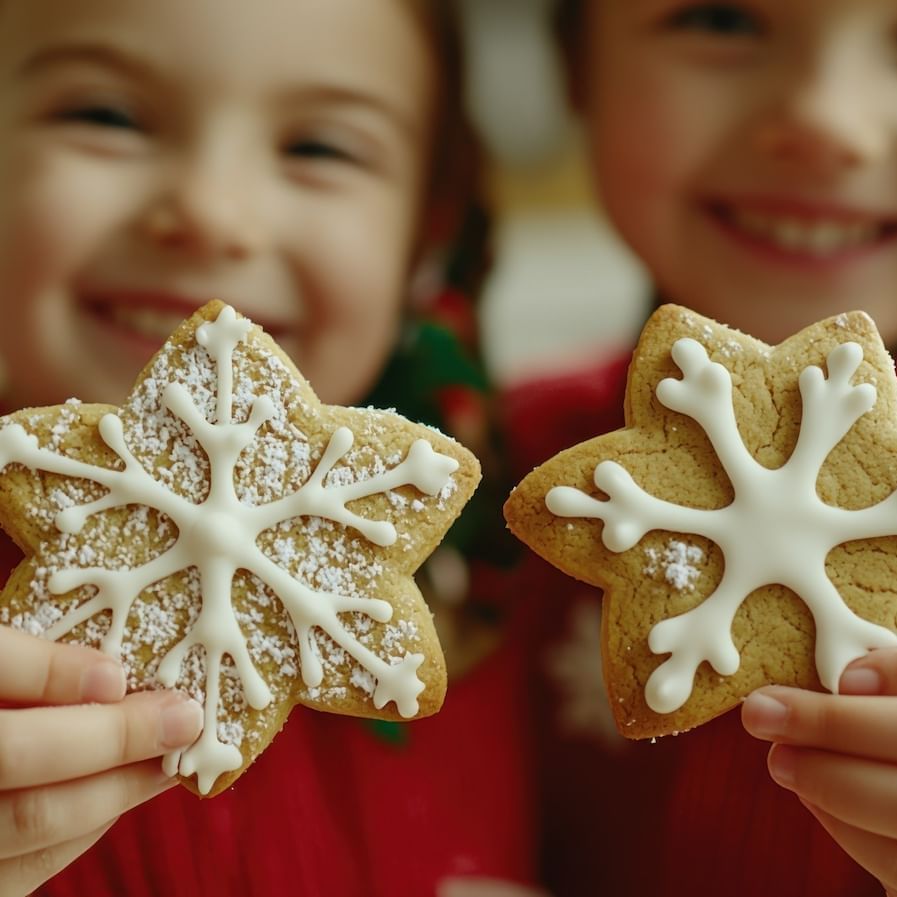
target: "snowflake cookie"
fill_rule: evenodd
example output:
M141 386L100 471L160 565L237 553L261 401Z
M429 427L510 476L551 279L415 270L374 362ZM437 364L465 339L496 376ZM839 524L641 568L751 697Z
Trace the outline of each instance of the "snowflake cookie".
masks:
M512 531L538 553L570 575L605 589L602 635L605 680L619 730L628 737L641 738L684 731L725 712L758 686L775 683L836 691L843 668L872 648L897 645L897 388L893 363L868 316L858 311L820 322L773 348L678 306L662 306L646 325L630 367L626 401L626 428L588 441L559 454L524 478L504 509Z
M480 469L473 455L449 438L388 411L323 406L290 361L267 335L229 307L214 301L185 321L144 370L122 408L78 403L20 411L0 419L0 523L27 554L1 593L0 621L51 638L93 645L124 660L131 689L171 686L189 691L205 708L205 727L197 743L164 761L194 791L209 796L227 788L271 741L296 703L336 713L401 720L437 712L445 692L445 669L431 617L412 577L476 488Z

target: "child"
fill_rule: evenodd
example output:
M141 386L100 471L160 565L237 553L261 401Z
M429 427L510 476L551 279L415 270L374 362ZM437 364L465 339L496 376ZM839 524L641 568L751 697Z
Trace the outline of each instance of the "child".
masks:
M121 401L142 365L177 322L210 297L221 297L259 322L289 351L325 402L360 403L378 380L399 336L409 270L420 257L418 240L433 210L433 157L462 141L443 60L438 9L424 0L78 0L0 0L0 354L6 364L7 407L59 402L72 394L89 401ZM296 709L284 730L233 791L203 802L161 775L158 755L194 739L199 725L196 705L167 692L123 697L122 670L93 651L46 643L0 627L0 798L0 892L64 895L333 894L470 894L487 879L524 884L535 880L535 832L525 700L517 693L527 655L514 637L495 647L494 629L462 612L453 619L466 648L460 663L450 628L444 638L453 679L450 697L439 716L406 726L379 725ZM422 386L413 351L396 358L377 389L378 401L414 407L436 424L461 420L468 434L479 432L478 373L444 327L419 327L418 339L439 351L444 368L427 370L427 395L389 395L390 384ZM437 306L439 316L466 323L462 299L448 294ZM463 282L478 266L463 257L452 266ZM490 596L489 580L468 590ZM485 544L466 523L468 543ZM432 574L429 593L440 593L439 577ZM114 818L138 804L104 837ZM6 570L15 560L5 542ZM458 666L476 668L459 679Z
M888 346L897 346L897 115L893 101L897 81L893 61L897 5L889 0L809 0L702 3L677 0L595 0L572 11L579 43L574 52L578 100L587 122L592 166L604 206L622 234L652 271L661 294L773 344L817 319L858 307L872 314ZM679 739L667 739L652 748L667 774L645 816L662 822L616 859L639 883L615 894L880 895L882 885L850 863L841 846L887 888L897 889L897 752L893 747L897 701L880 695L897 695L895 651L880 651L846 672L841 688L849 697L768 688L746 700L742 718L750 733L779 743L769 755L770 771L777 782L794 792L839 844L831 843L795 800L764 777L760 743L750 742L733 713ZM622 825L638 826L637 810L620 810Z

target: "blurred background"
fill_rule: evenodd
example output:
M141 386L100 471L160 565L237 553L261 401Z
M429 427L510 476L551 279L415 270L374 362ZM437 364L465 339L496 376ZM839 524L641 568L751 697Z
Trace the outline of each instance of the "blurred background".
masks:
M567 101L561 57L551 33L557 0L455 0L465 52L467 108L486 150L486 185L493 222L494 259L481 300L483 350L493 378L497 386L513 390L543 376L588 371L631 347L647 314L651 293L648 278L600 213L587 177L583 139Z

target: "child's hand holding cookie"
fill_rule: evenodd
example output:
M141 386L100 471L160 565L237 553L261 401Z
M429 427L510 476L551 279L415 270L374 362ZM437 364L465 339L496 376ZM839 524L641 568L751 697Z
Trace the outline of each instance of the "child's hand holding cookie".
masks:
M0 894L27 894L92 845L122 813L166 789L176 782L163 773L160 761L152 759L193 742L201 729L201 707L173 692L159 691L125 695L125 682L121 665L91 648L52 642L0 626L0 744Z
M771 687L757 691L746 699L742 712L743 725L756 737L775 742L769 757L770 773L779 784L794 792L844 850L883 882L889 895L897 894L897 691L897 649L878 649L850 666L840 681L840 695L823 694L789 688Z

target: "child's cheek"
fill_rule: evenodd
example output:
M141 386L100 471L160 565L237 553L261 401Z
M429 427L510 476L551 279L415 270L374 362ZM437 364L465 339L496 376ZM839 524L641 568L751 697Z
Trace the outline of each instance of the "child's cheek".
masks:
M0 287L5 291L10 275L20 287L57 285L75 275L97 253L123 217L123 207L129 194L126 185L115 174L115 164L102 159L88 158L56 148L30 148L26 145L0 158L0 260L0 268L6 281Z
M589 116L593 147L592 162L602 199L613 222L626 240L656 274L668 276L681 254L683 236L694 228L701 200L714 180L721 140L718 110L711 116L712 98L705 80L677 66L660 66L643 55L638 59L627 61L605 76L603 90L597 95Z
M331 197L312 208L306 208L303 218L310 227L302 232L301 243L293 239L293 254L299 259L302 275L316 280L316 293L334 312L352 316L359 320L397 317L399 304L403 298L413 236L413 206L400 195L387 193L377 188L350 193L340 199Z
M650 246L651 236L664 216L681 177L677 155L676 130L667 105L650 93L635 95L631 89L614 91L590 116L591 164L601 199L609 215L626 240L642 255Z
M404 297L411 232L408 212L394 203L364 201L356 195L356 201L317 209L314 228L296 249L298 290L306 306L300 344L294 348L300 365L324 401L349 404L362 400L395 344ZM317 235L339 233L340 239L317 240Z

